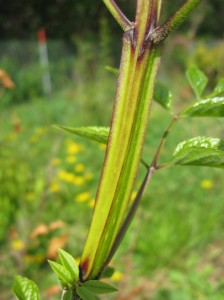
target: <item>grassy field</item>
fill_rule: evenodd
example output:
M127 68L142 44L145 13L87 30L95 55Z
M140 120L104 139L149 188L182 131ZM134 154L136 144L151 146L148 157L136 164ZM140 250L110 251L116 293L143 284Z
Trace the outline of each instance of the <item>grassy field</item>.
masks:
M95 125L109 126L115 82L113 76L103 74L104 80L80 81L76 88L71 86L49 99L37 98L28 103L3 108L0 114L1 123L0 134L0 184L1 188L0 217L0 288L1 300L14 300L11 289L14 275L19 274L32 278L38 285L45 299L59 299L56 278L48 266L47 259L56 259L58 246L64 248L78 259L82 251L91 217L93 204L104 156L105 146L94 142L87 141L56 129L52 125L56 124L72 126ZM224 208L223 189L224 175L222 170L206 168L186 167L161 170L154 178L143 198L135 219L125 239L112 263L116 267L116 272L112 279L121 290L113 299L117 300L134 299L157 300L222 300L224 295L223 273L224 267L223 249L224 245L224 221L223 216ZM161 163L168 159L179 141L199 135L223 137L223 120L195 119L181 121L173 130L168 139L161 157ZM146 161L150 161L170 118L155 102L152 109L143 156ZM140 173L136 185L136 191L144 172L144 168L140 166ZM176 107L183 105L180 99Z

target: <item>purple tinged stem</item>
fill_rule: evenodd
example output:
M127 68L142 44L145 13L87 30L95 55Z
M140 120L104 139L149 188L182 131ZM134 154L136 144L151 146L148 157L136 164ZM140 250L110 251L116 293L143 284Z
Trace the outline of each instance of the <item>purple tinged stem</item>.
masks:
M124 14L118 6L114 0L103 0L108 9L111 13L122 28L125 31L129 30L129 29L133 28L133 24Z
M158 44L162 42L167 38L169 34L180 26L192 12L200 2L204 1L202 0L187 0L174 15L167 20L162 26L158 27L148 36L147 40L151 40L154 44Z

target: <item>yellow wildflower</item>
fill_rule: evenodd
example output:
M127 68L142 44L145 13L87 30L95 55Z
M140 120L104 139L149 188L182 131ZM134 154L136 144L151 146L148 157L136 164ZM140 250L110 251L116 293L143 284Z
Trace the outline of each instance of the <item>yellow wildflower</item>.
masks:
M82 184L85 182L85 178L80 176L74 176L73 180L72 181L73 184L77 186L83 185Z
M66 178L65 176L65 181L71 183L73 183L75 179L75 178L74 174L70 173L67 173Z
M18 239L14 240L11 242L11 247L13 250L20 251L24 249L25 248L25 244L22 240Z
M80 202L84 202L89 200L90 198L90 193L88 192L84 192L79 194L75 197L75 201Z
M75 177L73 173L70 173L62 170L58 172L58 178L66 182L72 183L74 181Z
M83 172L85 168L84 164L80 163L76 165L74 169L75 169L75 171L79 173Z
M81 148L79 144L72 142L70 142L67 147L67 153L70 154L75 154L80 152L81 150Z
M60 189L60 187L57 182L53 181L50 186L50 191L53 192L58 192Z
M59 179L63 179L62 180L66 177L67 172L63 170L62 170L60 171L59 171L57 175Z
M214 182L212 180L208 179L205 179L201 181L201 188L208 190L212 189L214 186Z
M76 161L76 157L73 155L69 155L68 157L67 155L66 162L69 163L70 163L70 164L75 162Z
M112 276L111 279L113 281L117 282L122 280L123 276L123 274L121 272L117 271L115 271Z

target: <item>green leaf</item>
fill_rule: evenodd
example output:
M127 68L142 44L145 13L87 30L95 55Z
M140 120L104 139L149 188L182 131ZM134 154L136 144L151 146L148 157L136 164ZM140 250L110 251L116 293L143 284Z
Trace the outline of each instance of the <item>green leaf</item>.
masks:
M101 127L93 126L76 128L54 125L54 127L58 129L62 129L69 132L73 133L85 138L98 142L103 144L107 144L110 128L108 127ZM141 163L145 164L143 162L141 159Z
M117 289L110 285L104 282L103 282L96 280L90 280L83 283L82 286L86 288L90 291L95 294L103 294L112 293L117 291Z
M75 134L88 139L96 141L102 143L106 144L107 142L110 128L108 127L101 127L95 126L85 127L81 127L75 128L63 126L53 126L55 127Z
M40 300L40 297L38 289L35 283L31 280L25 277L20 276L16 276L15 279L13 286L13 290L16 296L19 300Z
M103 272L100 278L110 278L113 274L115 271L116 270L112 267L107 267Z
M224 97L213 97L215 98L211 98L205 99L195 102L190 106L185 109L181 114L181 115L191 117L224 117Z
M187 70L186 75L191 86L198 98L200 98L207 84L208 80L208 79L205 74L201 71L195 66L192 66Z
M105 66L105 69L111 73L112 73L117 76L118 76L119 72L119 69L109 66Z
M81 299L84 300L96 300L99 298L97 297L91 292L86 288L82 286L81 287L77 287L76 292Z
M171 93L167 87L161 83L157 82L155 85L154 93L153 98L157 103L158 103L164 108L168 110L172 109L171 108L171 104L172 104L173 97Z
M217 96L224 93L224 78L221 78L218 82L214 89L213 93L212 91L212 96Z
M78 265L75 260L70 254L65 251L61 249L58 250L59 254L59 257L64 267L69 271L72 276L74 280L78 280L79 278L79 269Z
M72 276L70 272L62 265L50 260L48 260L48 261L51 266L51 267L56 274L62 282L67 283L73 284L74 282L72 281L74 281Z
M192 165L222 168L224 168L224 141L217 138L205 137L197 137L182 142L177 146L173 154L172 158L171 163L175 165Z

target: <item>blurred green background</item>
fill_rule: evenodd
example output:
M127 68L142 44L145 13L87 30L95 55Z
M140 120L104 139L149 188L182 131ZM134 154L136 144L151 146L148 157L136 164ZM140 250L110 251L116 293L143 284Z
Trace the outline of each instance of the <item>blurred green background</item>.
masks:
M117 77L105 70L105 66L118 67L121 45L121 31L100 1L47 1L7 1L0 13L0 183L0 300L14 299L11 289L14 276L18 274L29 277L37 283L44 299L60 299L56 278L48 266L47 259L57 259L57 247L63 247L78 259L82 251L91 218L95 195L105 152L105 146L79 138L57 130L52 125L56 124L72 126L98 125L109 126ZM224 296L224 253L224 198L223 189L224 175L221 169L180 167L162 171L156 175L144 196L136 217L122 245L112 263L117 270L112 279L121 290L113 299L117 300L134 299L157 300L221 300ZM188 65L195 64L209 77L208 93L224 75L223 6L221 0L203 2L181 29L169 38L164 48L161 66L158 78L169 87L174 96L175 111L195 99L184 73ZM161 157L161 163L169 158L178 142L195 136L202 135L224 138L222 119L204 119L182 120L172 131ZM143 156L149 163L170 119L168 114L154 102L152 109ZM49 60L49 72L53 91L47 96L43 93L42 78L46 70L40 66L37 32L42 26L46 29ZM171 14L183 2L175 0L170 4L164 2L163 19ZM135 1L118 1L129 16L133 16ZM144 170L141 166L136 185L136 191L140 183Z

